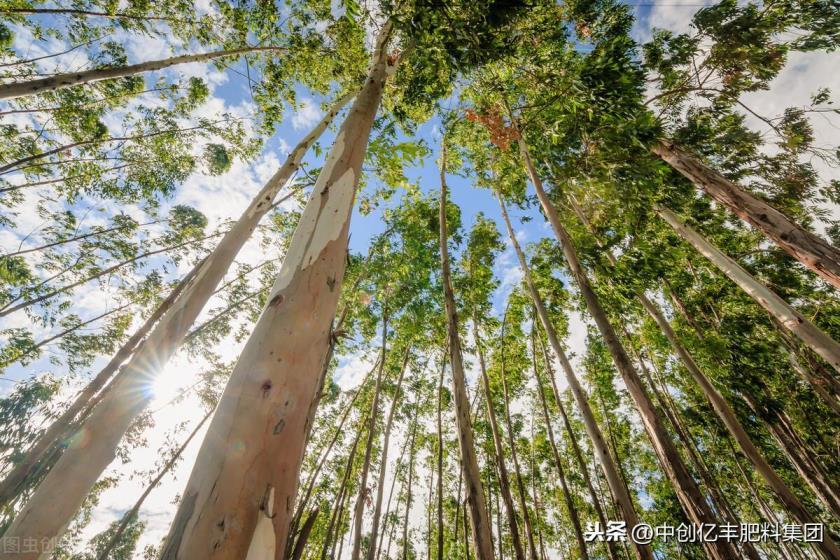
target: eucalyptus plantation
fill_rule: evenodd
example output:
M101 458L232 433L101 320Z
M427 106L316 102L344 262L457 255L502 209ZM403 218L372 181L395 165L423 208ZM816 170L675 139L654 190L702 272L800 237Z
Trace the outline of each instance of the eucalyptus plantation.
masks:
M838 9L825 0L722 1L703 5L601 1L243 0L83 1L66 4L27 0L0 5L0 560L216 559L245 560L701 559L840 560L840 250L837 61Z

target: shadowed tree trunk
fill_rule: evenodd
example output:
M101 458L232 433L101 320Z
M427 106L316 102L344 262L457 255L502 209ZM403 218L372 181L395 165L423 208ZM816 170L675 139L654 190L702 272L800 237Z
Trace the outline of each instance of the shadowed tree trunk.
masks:
M740 265L709 242L700 234L685 224L669 209L659 206L655 209L659 215L682 238L708 259L728 277L740 287L775 319L830 364L835 370L840 371L840 345L788 304L774 292L759 282Z
M651 150L710 196L742 219L758 229L768 238L805 266L811 269L836 288L840 290L840 251L818 236L808 231L777 210L767 203L749 193L736 184L669 141L662 141L652 145Z
M446 177L446 146L444 138L440 167L441 190L439 218L440 224L440 242L442 279L447 320L450 360L452 372L457 428L466 488L466 494L471 516L473 536L476 547L476 553L479 560L492 560L494 556L490 527L475 449L470 414L470 406L466 391L466 380L462 360L462 353L458 330L458 320L454 294L451 284L448 251L448 237L446 219L446 202L447 198Z
M409 448L409 470L406 488L407 492L405 513L403 522L402 549L402 560L408 560L409 557L408 552L409 545L408 534L408 521L411 508L411 504L413 493L412 488L414 470L416 434L418 422L419 403L415 403L415 414L412 426Z
M580 262L570 236L560 221L555 208L549 199L534 166L526 144L520 133L518 141L521 155L528 176L535 188L537 196L557 238L569 268L589 312L592 316L641 417L643 424L660 462L689 518L697 525L704 523L718 525L717 520L682 460L675 445L645 390L641 381L626 351L620 342ZM730 542L703 542L706 551L713 559L737 559L737 553Z
M167 68L175 65L198 62L203 62L224 57L236 56L261 51L284 51L285 49L277 47L245 47L190 55L185 55L112 68L105 68L59 74L45 78L8 84L0 85L0 99L12 99L69 87L76 85L124 77Z
M317 509L313 509L305 521L299 533L291 556L291 560L301 560L304 550L309 538L309 536L320 511Z

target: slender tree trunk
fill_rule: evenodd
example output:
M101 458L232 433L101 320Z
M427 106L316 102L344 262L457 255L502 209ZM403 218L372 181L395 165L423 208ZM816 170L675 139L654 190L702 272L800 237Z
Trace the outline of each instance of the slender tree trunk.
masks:
M840 516L837 495L822 466L815 462L806 446L797 441L798 436L786 427L781 418L780 413L773 411L764 414L757 400L752 395L742 394L745 400L753 411L762 421L789 461L800 476L804 480L827 509L835 516Z
M348 488L348 482L353 469L353 465L358 447L362 434L362 427L366 421L366 415L363 415L359 422L352 445L347 458L338 496L335 502L335 507L332 511L323 544L321 556L322 560L326 558L331 544L334 531L337 533L340 529L340 525L336 525L343 514L343 507Z
M635 404L656 453L665 472L672 484L689 518L696 524L718 524L716 519L682 460L670 436L644 388L638 375L599 301L579 260L570 236L560 221L556 211L543 188L542 183L534 167L524 140L520 137L519 141L520 152L528 175L534 185L542 207L554 231L579 290L612 356L614 362ZM737 553L730 542L704 542L704 548L711 557L717 559L737 559Z
M408 560L409 538L408 527L409 529L409 517L411 509L411 504L413 492L412 488L414 470L416 431L417 431L419 403L415 403L415 415L412 427L409 448L409 469L406 490L407 488L406 507L403 523L402 548L402 560Z
M97 560L106 560L124 532L131 520L137 516L140 509L148 496L157 486L166 474L173 468L184 451L198 432L210 417L213 411L211 410L203 417L180 447L176 451L159 473L146 488L130 510L124 514L120 524L114 532L106 545L98 554Z
M372 399L368 422L368 435L362 467L357 498L354 510L355 522L353 546L350 560L358 560L361 552L361 542L365 504L368 496L368 489L367 485L371 459L371 455L376 435L376 422L379 415L379 404L383 375L385 368L387 353L387 339L388 319L387 307L383 310L382 327L382 347L379 367Z
M489 378L487 373L482 341L477 326L477 317L473 309L473 331L480 369L485 397L486 411L491 430L494 455L494 459L499 475L499 486L502 499L504 504L511 533L515 556L516 560L526 560L520 537L517 518L510 489L509 475L504 456L504 450L490 389Z
M709 242L697 232L685 224L669 209L659 206L656 210L660 217L672 227L677 234L707 258L728 277L737 284L775 319L824 359L836 370L840 372L840 345L789 305L780 297L758 281L741 266Z
M443 386L446 360L444 351L437 393L437 532L437 551L436 560L443 560L444 543L443 504L443 474L444 452L443 446L444 440L443 436L442 405Z
M386 24L378 36L370 72L334 142L299 222L265 308L239 358L197 458L196 463L162 551L162 560L246 560L282 559L305 445L318 401L324 363L329 353L332 326L345 270L350 218L371 128L377 114L385 82L396 66L388 60L386 45L391 33L391 24ZM229 453L230 446L239 441L247 442L242 453Z
M156 323L170 308L202 264L199 263L176 285L167 297L160 303L137 331L127 339L105 367L87 384L63 413L49 425L45 432L39 437L25 455L6 476L0 484L0 508L10 502L18 493L23 482L37 470L38 466L49 451L57 448L60 440L68 434L68 429L76 425L77 417L92 401L114 375L123 363L143 342Z
M69 447L5 534L50 540L60 535L101 473L113 460L118 444L133 420L153 398L147 386L177 349L192 324L226 273L228 268L264 214L269 210L276 195L296 170L309 147L322 133L349 98L345 96L295 148L282 166L268 182L211 254L206 258L181 294L156 325L139 351L134 354L115 384L93 410L81 429L90 433L86 447ZM333 288L343 272L346 246L346 222L336 220L340 206L334 203L335 209L330 226L337 224L344 232L344 239L331 243L319 235L325 232L332 236L334 227L329 227L314 235L315 225L311 215L318 212L317 206L304 215L298 237L318 237L316 248L330 253L332 259L319 260L318 263L337 262L337 271L317 285L330 287L329 297L314 296L314 301L332 308L319 313L307 308L303 316L313 319L319 316L328 327L338 294ZM258 325L257 339L261 341L271 321L290 315L297 321L288 311L297 305L280 305L286 296L299 306L304 301L293 297L293 290L284 290L292 280L290 272L302 267L302 246L307 244L307 239L298 239L289 249L290 259L285 260L269 307ZM277 398L295 406L309 407L311 401L301 402L278 390L270 391L274 380L265 377L269 372L255 368L256 363L246 362L235 371L231 383L239 389L243 366L250 374L260 378L241 404L251 412L269 413L269 403ZM340 193L343 187L351 192L331 197L320 182L313 194L315 204L328 203L334 198L341 198L349 216L349 207L352 201L356 170L340 185L332 185ZM303 347L312 353L311 361L318 362L325 356L328 336L323 337L323 353L319 345L294 343L295 337L285 338L279 329L270 329L272 334L282 340L290 354ZM350 128L350 132L359 132L359 147L350 141L353 162L360 166L369 127ZM273 438L275 445L287 437L278 437L286 422L282 406L270 410L275 419L268 431L278 430ZM217 426L230 420L230 402L223 400L209 432L217 433ZM224 536L230 534L217 524L225 515L204 516L204 522L212 525L211 534ZM241 546L242 533L236 533L239 538L223 539L226 544L213 550L213 558L219 558L229 550L230 543ZM181 502L180 510L195 508L197 495L192 493ZM263 501L262 495L254 500L248 520L255 523L259 506ZM334 164L325 166L324 179L329 181L333 170L344 175L344 170ZM244 469L239 469L233 477L239 485L256 481L243 475ZM377 92L381 89L381 82L375 80L366 82L367 98L371 89ZM254 346L260 347L260 342L247 346L243 356L254 360ZM280 362L285 357L273 356L262 363L264 367ZM287 515L277 515L274 522L284 521L284 531L289 528ZM298 275L314 276L311 272L319 266L304 268ZM339 152L344 152L344 136L349 135L349 131L339 136ZM229 453L228 458L233 462L244 460L244 456ZM187 521L180 517L176 523L177 533L187 528L177 524ZM190 553L205 559L197 545ZM261 490L252 485L251 492L269 492L266 485ZM33 553L21 555L21 560L38 557ZM210 462L203 459L197 465L209 468ZM229 486L219 485L226 492L233 491L233 483ZM254 497L244 492L240 498L247 501ZM271 468L272 474L279 476L283 469ZM378 104L378 92L374 97L373 114ZM210 534L202 541L212 547ZM209 438L218 445L226 446L225 442ZM356 102L357 111L368 104ZM318 333L314 324L307 334ZM268 461L279 454L262 456ZM297 467L294 473L286 473L297 479ZM296 334L300 337L305 336L299 328ZM384 60L378 67L385 68ZM232 391L229 384L226 395ZM216 521L207 521L212 516ZM253 452L255 448L245 447Z
M528 503L527 494L522 480L513 430L513 425L510 413L509 394L507 385L504 355L504 344L506 321L506 313L502 323L502 331L500 340L501 348L501 378L503 390L503 410L507 427L508 444L511 450L511 458L514 468L514 475L516 483L516 487L525 526L526 537L528 541L529 551L532 560L536 560L538 558L531 520L528 509Z
M319 509L313 509L308 516L304 523L298 536L291 556L291 560L301 560L304 551L309 538L309 536L320 511Z
M580 518L569 488L560 454L557 447L542 383L536 358L535 337L534 329L532 327L531 344L533 365L538 393L542 409L548 437L560 481L565 503L576 537L580 558L588 560L589 556L581 525Z
M513 230L505 205L500 195L496 192L508 233L518 258L533 302L550 344L560 362L570 389L581 414L594 451L598 458L609 486L621 511L621 515L630 531L639 523L627 485L621 476L615 460L610 454L604 437L596 421L587 396L571 365L562 347L531 275L530 269ZM641 560L654 560L649 546L633 542L633 548L637 558Z
M757 229L798 261L818 274L826 281L840 290L840 251L818 236L808 231L772 206L749 193L736 184L669 141L662 141L652 145L651 150L710 196Z
M494 556L490 527L475 449L470 418L470 406L466 391L466 380L462 360L461 346L458 331L458 320L453 290L451 285L448 250L448 237L446 219L446 202L447 198L446 177L446 145L444 140L441 161L441 192L439 218L440 224L440 242L442 277L447 320L450 358L452 373L457 427L466 487L467 500L469 504L476 551L479 560L492 560Z
M39 349L55 341L84 327L125 309L132 304L123 304L77 324L39 341L30 346L25 348L21 353L6 360L0 363L0 370L10 365L29 357L34 354L39 355Z
M387 466L388 450L390 439L390 435L396 410L401 399L401 389L410 354L411 348L407 347L405 353L384 430L382 451L380 459L380 469L378 477L377 492L373 515L367 560L374 560L374 555L377 550L377 544L382 504ZM390 505L390 495L389 497L389 507Z
M540 345L546 371L550 381L553 397L561 415L566 433L571 445L576 462L586 485L601 527L607 527L607 519L592 480L577 439L577 435L572 426L560 396L547 350L541 338L538 339ZM611 560L619 560L619 555L614 541L606 541L607 549Z
M261 51L279 51L286 50L278 47L242 47L244 48L230 49L198 54L177 56L169 58L112 68L107 68L59 74L45 78L14 83L0 85L0 99L12 99L41 93L78 85L110 79L114 79L163 69L177 65L198 62L204 62L218 58L236 56Z
M395 466L388 498L385 509L385 522L383 526L383 533L388 532L388 543L386 551L386 558L388 558L393 537L395 522L393 521L389 522L388 514L391 510L391 505L398 474L402 460L405 455L409 441L409 437L406 437L400 455L397 459ZM378 538L377 543L375 560L380 560L384 538Z
M729 404L695 362L693 357L679 339L675 332L658 307L643 294L639 293L638 298L648 313L654 320L670 342L672 348L693 379L699 386L719 418L741 450L765 482L774 492L784 506L799 523L816 523L815 519L769 463L761 452L754 444ZM840 558L840 550L829 538L823 546L823 554L828 558ZM836 509L834 515L840 515L840 509Z
M101 270L96 273L55 289L49 291L43 294L21 302L12 306L11 302L0 310L0 317L4 317L12 313L17 311L45 301L75 288L86 283L108 275L126 266L145 258L198 243L225 234L221 232L195 239L193 239L174 245L160 248L142 253ZM21 298L17 297L15 301Z

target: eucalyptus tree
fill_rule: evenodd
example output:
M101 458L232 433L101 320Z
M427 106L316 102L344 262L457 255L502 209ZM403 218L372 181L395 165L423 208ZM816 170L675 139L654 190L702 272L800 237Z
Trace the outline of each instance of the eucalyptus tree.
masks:
M349 98L349 94L343 96L337 104L299 144L234 225L211 254L198 265L196 274L187 285L184 291L147 337L141 349L121 371L115 385L84 422L84 428L100 435L96 440L102 451L97 454L88 449L82 453L86 461L95 462L96 467L74 457L72 449L62 457L80 480L74 487L80 492L76 498L65 493L66 514L71 514L84 494L99 474L110 462L115 447L131 420L149 403L150 394L137 388L147 383L147 375L158 370L178 347L188 329L211 295L238 252L260 220L271 209L274 200L300 163L310 145L316 140ZM41 534L58 533L63 524L54 511L52 526L37 519L39 495L47 500L50 493L49 484L65 485L71 471L62 465L51 478L42 483L39 492L29 502L10 531L27 531L25 523L33 522Z

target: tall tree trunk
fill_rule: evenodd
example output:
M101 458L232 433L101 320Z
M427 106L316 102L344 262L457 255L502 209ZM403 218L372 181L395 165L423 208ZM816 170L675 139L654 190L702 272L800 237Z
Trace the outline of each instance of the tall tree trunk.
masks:
M726 255L697 232L685 224L669 209L659 206L655 209L660 217L671 226L677 234L708 259L728 277L737 284L775 319L824 359L836 370L840 372L840 344L834 340L785 302L781 297L758 281L735 261Z
M408 536L409 520L413 490L412 485L413 481L415 454L415 445L418 420L419 403L415 403L415 414L410 438L409 451L409 467L408 478L406 488L407 492L405 513L403 522L402 555L402 560L408 560L409 556L408 554L409 542Z
M525 526L526 537L528 542L530 556L532 560L536 560L538 555L534 538L531 520L528 509L528 501L527 494L522 480L513 430L513 426L510 411L510 398L507 385L504 355L504 343L506 323L506 312L502 322L502 330L500 339L501 351L501 376L503 391L503 410L507 427L508 444L511 450L511 458L514 468L514 475L516 483L516 487Z
M656 453L665 472L672 484L688 517L696 524L718 524L715 517L681 458L671 438L643 386L641 380L624 348L621 344L580 262L570 236L560 221L556 211L543 187L532 161L526 143L520 136L518 142L527 173L537 192L537 196L557 238L569 267L588 309L594 320L634 402ZM737 559L737 552L729 542L704 542L704 548L711 557L717 559Z
M757 400L752 395L742 394L744 399L753 411L761 420L796 471L812 490L817 497L834 516L840 516L840 504L836 490L828 479L825 469L812 458L810 450L798 440L798 436L784 423L779 412L763 409Z
M350 217L371 128L378 110L384 85L396 62L389 62L385 46L391 33L391 24L386 24L378 37L370 73L334 143L299 222L265 308L239 358L204 441L161 555L164 560L282 559L307 434L315 412L323 367L330 345L332 326L345 270ZM239 441L246 444L240 453L230 453L230 446Z
M598 458L609 486L621 511L621 515L630 530L639 523L629 490L619 471L615 460L610 454L604 437L596 421L587 396L562 347L541 297L535 285L527 262L515 234L503 200L497 192L496 194L508 232L516 253L533 302L550 344L561 365L573 396L582 416L593 450ZM633 542L633 548L637 558L641 560L654 560L649 546Z
M270 208L275 197L298 167L307 150L326 128L350 96L345 96L298 145L208 257L203 261L198 270L180 295L156 325L140 349L123 369L115 384L93 410L81 429L90 434L85 447L69 447L16 518L6 534L11 537L17 535L47 540L60 536L99 476L114 458L117 446L134 418L146 407L153 397L148 388L151 379L162 370L168 360L177 349L189 329L262 217ZM293 294L292 290L282 290L291 280L289 273L301 266L303 238L314 232L312 214L319 211L314 207L302 220L302 235L296 235L297 243L293 242L281 271L281 280L275 288L270 307L264 315L257 333L263 333L271 319L288 315L287 309L297 307L293 304L281 306L283 297ZM246 409L267 411L272 380L265 377L269 373L251 368L257 364L245 362L245 366L252 375L260 377L255 395L264 404L258 408L250 398L244 401ZM335 276L330 276L330 288L339 280L345 261L346 240L328 244L319 234L317 248L336 253L335 260L339 261ZM345 181L349 194L331 197L327 194L318 194L324 186L317 187L313 195L316 205L340 197L349 209L356 180ZM211 424L211 429L229 420L229 405L223 401ZM370 90L374 90L374 114L378 101L381 82L373 80L366 83L365 90L360 96L370 97ZM309 348L313 353L321 349L310 345L295 346L292 339L282 339L286 348ZM315 297L315 301L327 304L338 297L337 290L329 290L330 297ZM364 149L364 142L360 150L351 150L360 167ZM195 504L189 496L180 506L189 508ZM330 226L341 225L334 216L340 211L336 206ZM359 131L360 140L366 139L369 127ZM241 471L234 477L241 485L245 480ZM333 316L327 312L322 314L327 325ZM21 555L22 560L37 557L33 553ZM270 429L284 421L278 415ZM272 329L272 333L280 339L280 329ZM253 360L253 350L242 354ZM292 401L274 391L274 397ZM222 554L226 546L215 550L213 554ZM231 378L236 386L241 373ZM250 517L253 523L257 517L255 508ZM323 175L326 180L330 175L326 166ZM316 267L309 267L300 273L304 275ZM333 226L323 230L332 236ZM344 152L344 145L340 141L338 152ZM240 458L230 454L230 459L235 462ZM284 358L279 356L271 359L272 363ZM286 438L274 436L275 443ZM325 352L312 360L323 359ZM290 297L294 303L301 304L299 300ZM356 107L367 105L357 101ZM261 495L256 501L257 507L261 502ZM324 344L328 343L328 336L324 336ZM385 68L384 60L378 67ZM320 316L312 311L311 317ZM209 466L209 462L198 465Z
M301 560L304 550L309 538L309 536L320 511L319 509L313 509L308 516L304 523L298 536L293 550L291 555L290 560Z
M0 509L17 495L22 483L37 470L38 466L49 451L56 448L58 444L68 433L68 428L76 425L77 418L111 379L125 360L140 346L157 322L170 308L200 267L200 262L180 281L131 337L129 337L102 370L87 384L63 413L49 425L45 432L41 435L23 457L6 476L0 484Z
M699 475L709 494L710 500L715 509L720 512L726 522L732 524L739 525L740 523L711 473L702 460L696 448L690 432L682 423L676 405L672 400L660 373L658 379L661 386L660 390L647 367L639 350L631 345L640 368L656 400L678 437L683 443L692 464ZM745 556L751 560L762 560L750 542L745 542L740 543ZM625 331L625 336L630 342L630 334Z
M387 352L387 332L388 326L387 303L383 310L382 327L382 345L380 362L372 399L368 422L368 435L359 483L359 487L354 511L355 521L353 546L351 554L351 560L358 560L361 552L361 540L363 524L364 508L368 495L368 489L367 484L372 451L376 434L376 421L379 415L379 404L383 373L385 368Z
M366 421L366 415L363 415L359 422L351 448L346 461L338 496L335 502L335 506L331 514L325 537L323 543L321 556L322 560L326 558L332 541L333 531L338 532L338 526L336 525L343 513L343 507L344 501L348 488L348 482L353 469L353 464L362 434L362 427Z
M669 341L674 351L688 372L700 388L719 418L741 450L765 482L774 492L784 506L800 524L815 523L816 520L773 468L751 439L729 404L696 363L658 307L643 294L639 293L638 297L648 314L652 317ZM827 558L840 558L840 549L828 538L822 547ZM835 515L840 515L840 510L835 510Z
M545 397L544 390L537 363L534 326L532 327L531 340L532 359L536 383L537 392L539 396L550 445L557 469L566 506L577 539L580 558L588 560L589 556L584 538L579 515L569 488L560 454L558 450L551 422L549 411ZM605 523L602 527L606 527Z
M185 449L212 414L212 409L203 417L186 439L167 462L164 467L155 478L154 478L129 511L124 514L120 524L114 532L106 545L98 554L97 560L107 560L111 551L118 542L131 520L137 516L140 509L148 496L157 486L163 478L175 465Z
M437 393L437 532L437 551L436 560L443 560L444 543L443 504L443 474L444 454L443 443L444 445L442 415L442 404L443 388L446 359L445 358L445 349L442 359L442 364Z
M278 47L245 47L190 55L183 55L135 64L112 68L95 69L84 71L59 74L45 78L0 85L0 99L12 99L56 90L76 85L124 77L167 68L172 66L189 63L204 62L218 58L236 56L261 51L281 51L286 50Z
M494 456L494 460L499 474L499 488L506 512L516 560L526 560L519 532L518 522L510 488L509 474L507 468L504 455L504 451L490 389L489 378L487 373L482 341L477 325L477 317L473 309L473 331L485 398L486 411L491 430Z
M400 394L405 372L408 364L411 348L407 347L404 356L384 430L382 452L380 458L380 469L378 477L377 492L373 515L367 560L373 560L377 549L377 543L385 481L385 476L387 468L388 450L390 439L390 435L396 410L400 401ZM390 495L389 497L389 507L390 505Z
M560 412L564 425L565 430L573 451L573 455L586 485L594 508L599 521L602 527L607 527L607 519L592 480L577 439L577 435L572 426L559 392L547 350L541 338L538 339L544 363L550 382L554 400ZM611 560L618 560L619 557L615 542L610 540L605 542Z
M440 208L439 212L442 279L446 314L456 416L456 425L458 433L464 476L466 483L466 495L470 508L473 536L475 543L478 560L492 560L494 556L490 527L475 449L470 414L470 405L466 391L466 378L463 367L461 346L458 331L458 320L454 294L451 283L448 250L448 238L446 218L446 202L447 198L446 177L446 146L444 138L440 169L441 187Z
M714 199L757 229L805 266L811 269L836 288L840 289L840 251L818 236L808 231L772 206L749 193L736 184L669 141L662 141L652 145L651 150Z

